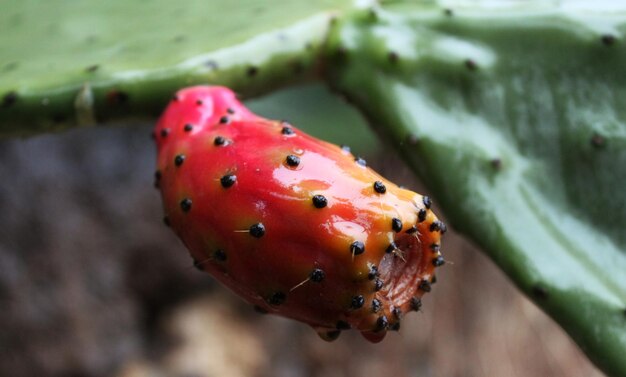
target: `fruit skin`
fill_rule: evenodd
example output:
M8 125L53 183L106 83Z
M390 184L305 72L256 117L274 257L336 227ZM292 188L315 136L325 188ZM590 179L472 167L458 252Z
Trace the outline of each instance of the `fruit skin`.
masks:
M157 124L154 133L158 151L157 186L161 190L166 220L190 251L195 266L207 272L252 304L268 312L299 320L313 326L324 340L335 340L342 329L357 328L369 341L382 341L388 329L398 330L402 314L421 307L420 297L430 289L435 267L444 264L440 251L440 237L446 228L430 209L430 199L395 185L368 168L362 159L353 157L347 149L314 138L285 122L268 120L251 113L236 98L230 88L198 86L180 90L173 98Z

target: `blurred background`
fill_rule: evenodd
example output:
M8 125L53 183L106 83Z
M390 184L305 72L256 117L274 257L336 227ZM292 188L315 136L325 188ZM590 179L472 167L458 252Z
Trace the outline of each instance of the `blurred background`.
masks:
M113 376L117 377L302 376L601 376L563 331L519 292L486 257L452 230L444 237L443 252L449 262L440 272L432 293L425 296L423 310L405 317L400 333L390 333L383 342L373 346L356 333L347 331L334 343L323 342L310 328L297 322L258 313L203 272L195 270L185 248L162 222L161 202L153 183L155 151L149 136L153 124L129 124L125 127L78 129L60 134L0 141L0 372L0 376ZM267 97L247 102L258 114L277 119L285 119L316 136L352 146L353 153L364 156L368 164L390 179L422 193L428 193L391 149L380 144L357 113L317 84L280 91Z

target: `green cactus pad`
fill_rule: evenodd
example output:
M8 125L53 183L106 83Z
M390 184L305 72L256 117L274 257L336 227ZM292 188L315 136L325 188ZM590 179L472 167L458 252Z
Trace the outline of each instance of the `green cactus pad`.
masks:
M334 64L328 80L356 104L402 154L433 192L454 227L478 243L523 291L560 323L597 365L611 375L626 375L626 101L626 13L608 15L557 10L505 12L434 9L416 12L391 8L349 17L336 28L327 52Z
M316 57L335 14L351 5L352 1L216 1L192 0L181 2L153 0L141 1L20 1L0 0L0 50L0 134L27 134L131 117L156 115L175 90L188 85L210 83L227 85L246 95L263 93L286 83L307 80L316 69Z

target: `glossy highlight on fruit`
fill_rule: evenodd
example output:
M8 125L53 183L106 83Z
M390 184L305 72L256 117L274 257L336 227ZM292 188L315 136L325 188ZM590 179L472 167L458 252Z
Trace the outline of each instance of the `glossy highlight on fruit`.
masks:
M421 296L430 290L435 268L445 264L440 252L440 236L447 229L431 210L430 198L399 187L367 167L364 160L351 154L349 150L314 138L285 122L265 119L252 113L241 104L229 88L198 86L180 90L171 100L154 131L158 152L156 185L161 191L167 223L189 249L195 266L207 272L260 310L298 320L313 326L324 340L335 340L342 330L357 329L371 342L381 341L388 330L398 330L403 314L421 309Z

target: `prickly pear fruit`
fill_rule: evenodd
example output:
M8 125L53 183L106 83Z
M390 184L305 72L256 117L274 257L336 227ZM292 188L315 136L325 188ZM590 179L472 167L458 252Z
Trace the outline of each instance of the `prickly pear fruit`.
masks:
M348 150L314 138L285 122L264 119L248 111L228 88L199 86L181 90L173 98L156 126L154 134L158 150L157 186L161 189L166 220L190 251L196 267L205 271L261 310L302 321L314 327L323 339L334 341L343 329L356 328L371 342L381 341L388 330L398 330L402 316L407 312L419 310L423 293L430 291L435 268L445 263L440 251L440 237L446 228L431 210L431 199L395 185L368 168L363 159L354 157Z

